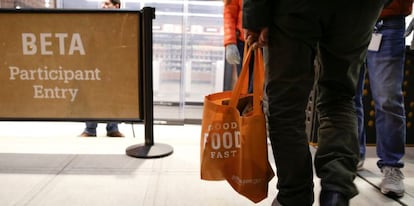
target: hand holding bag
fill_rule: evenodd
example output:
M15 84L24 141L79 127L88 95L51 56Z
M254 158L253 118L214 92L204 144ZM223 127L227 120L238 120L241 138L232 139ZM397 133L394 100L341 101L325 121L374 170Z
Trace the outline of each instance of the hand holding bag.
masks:
M253 49L249 48L243 62L242 70L233 91L226 91L212 94L205 96L204 103L200 147L201 179L206 180L225 180L240 194L246 197L256 203L266 198L268 193L268 183L274 177L274 173L268 161L268 151L266 126L265 117L262 108L264 77L264 65L261 49L254 50L255 53L253 77L253 94L247 94L247 84L249 64Z

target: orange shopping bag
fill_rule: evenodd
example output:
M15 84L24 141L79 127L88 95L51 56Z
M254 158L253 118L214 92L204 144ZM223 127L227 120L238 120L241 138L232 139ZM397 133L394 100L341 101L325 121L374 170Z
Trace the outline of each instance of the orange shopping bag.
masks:
M201 179L206 180L225 180L239 193L256 203L266 198L268 193L268 182L274 177L274 173L268 161L267 137L265 117L262 108L264 73L264 64L261 49L254 50L255 53L253 76L253 94L247 94L247 82L250 58L253 52L250 47L244 59L242 70L233 91L226 91L212 94L205 96L204 103L200 147Z

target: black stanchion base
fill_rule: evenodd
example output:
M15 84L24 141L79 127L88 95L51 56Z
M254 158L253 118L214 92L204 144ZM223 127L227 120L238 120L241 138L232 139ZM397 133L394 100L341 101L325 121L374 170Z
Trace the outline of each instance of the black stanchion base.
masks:
M139 144L134 145L130 146L126 149L126 154L129 156L140 158L159 158L167 156L172 154L174 149L170 146L166 144L154 143L153 145Z

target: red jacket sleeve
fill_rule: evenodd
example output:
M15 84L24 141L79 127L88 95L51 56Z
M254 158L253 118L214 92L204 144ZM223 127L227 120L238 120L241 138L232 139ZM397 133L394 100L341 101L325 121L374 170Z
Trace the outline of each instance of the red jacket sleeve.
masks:
M238 38L241 40L244 40L244 38L241 21L242 13L242 0L230 0L229 2L224 4L223 16L224 36L224 46L225 46L229 44L236 44ZM238 30L240 31L239 35L238 37L236 32Z
M413 0L393 0L390 4L383 8L380 18L385 18L393 16L406 16L412 13L412 8Z

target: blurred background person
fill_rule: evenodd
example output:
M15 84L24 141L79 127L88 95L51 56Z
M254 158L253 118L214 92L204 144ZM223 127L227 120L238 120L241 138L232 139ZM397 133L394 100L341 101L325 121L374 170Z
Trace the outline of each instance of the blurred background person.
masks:
M241 71L242 64L244 53L245 43L243 30L242 25L242 4L243 0L224 0L224 9L223 13L224 29L224 35L225 57L226 61L230 64L236 66L237 70L237 75L239 75ZM252 84L253 61L254 57L251 57L252 61L250 63L248 91L251 93L253 91Z
M380 189L383 194L390 195L394 195L400 197L404 195L403 173L400 169L404 166L403 158L405 153L406 131L406 120L402 87L404 79L405 49L405 17L411 13L413 0L392 0L382 11L380 16L375 25L371 42L372 47L369 46L366 61L366 67L363 67L359 78L355 100L358 118L358 132L360 144L360 160L358 164L358 169L362 169L364 163L366 150L366 137L364 121L364 116L362 96L364 87L365 73L365 69L367 69L368 77L369 82L375 109L376 143L376 149L378 158L377 165L383 174L383 178L380 184Z
M86 127L84 131L79 135L82 137L96 137L97 135L97 128L98 122L89 121L91 122L86 122ZM108 122L106 126L107 136L110 137L124 137L124 135L119 131L117 122ZM106 0L102 2L101 7L101 8L108 9L119 9L121 5L121 1L119 0Z

